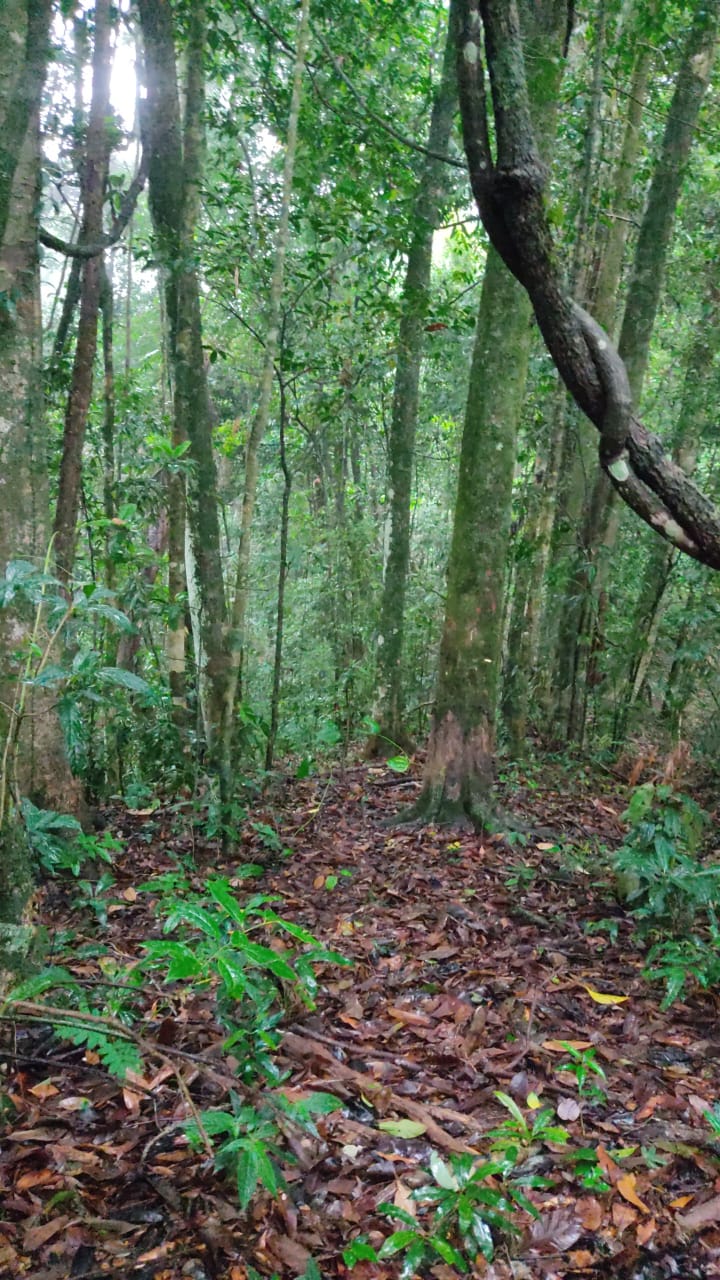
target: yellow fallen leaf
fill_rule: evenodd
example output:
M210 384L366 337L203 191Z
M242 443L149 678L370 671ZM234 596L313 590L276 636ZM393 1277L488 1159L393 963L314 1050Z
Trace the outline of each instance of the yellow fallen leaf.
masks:
M646 1204L639 1198L635 1189L636 1183L636 1176L632 1173L628 1173L617 1180L616 1187L617 1190L625 1200L645 1213L649 1214L650 1210Z
M674 1208L684 1208L695 1198L693 1194L689 1194L685 1195L681 1195L670 1202L669 1207Z
M588 1040L564 1040L550 1039L543 1042L543 1047L551 1052L556 1052L567 1053L569 1048L580 1050L584 1050L592 1047L592 1042Z
M618 995L610 993L602 993L598 992L584 982L580 982L580 984L592 999L597 1003L604 1005L613 1005L623 1003L630 998L626 995Z
M541 1101L537 1094L532 1092L527 1095L526 1104L530 1110L538 1110L542 1105Z

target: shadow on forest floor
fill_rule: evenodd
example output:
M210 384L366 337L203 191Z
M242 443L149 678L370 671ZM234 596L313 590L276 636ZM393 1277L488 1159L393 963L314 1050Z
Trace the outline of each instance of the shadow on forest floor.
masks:
M643 957L631 940L631 923L611 899L601 853L620 844L625 796L613 781L547 771L540 785L515 780L511 805L532 825L562 832L561 839L509 843L503 838L385 828L383 822L416 785L377 766L360 766L337 778L289 782L280 808L251 815L254 821L273 819L291 852L251 887L280 897L275 909L353 961L353 968L323 967L316 1010L289 1009L279 1059L289 1091L324 1090L343 1100L342 1110L317 1118L317 1134L291 1137L295 1163L285 1168L289 1194L275 1201L262 1192L245 1215L238 1207L232 1183L214 1174L204 1153L191 1150L178 1130L188 1108L170 1072L118 1085L85 1052L57 1041L45 1026L19 1025L6 1051L6 1125L0 1151L0 1275L45 1280L116 1275L144 1280L245 1280L255 1274L392 1280L400 1263L359 1260L350 1273L341 1252L361 1232L377 1250L394 1226L377 1209L384 1202L413 1213L412 1189L423 1183L431 1153L489 1152L488 1132L509 1118L495 1092L511 1095L525 1115L535 1093L569 1132L567 1147L550 1141L531 1147L525 1162L532 1174L552 1181L530 1193L541 1215L516 1217L522 1233L509 1246L500 1242L492 1264L478 1258L470 1274L494 1280L528 1280L594 1276L644 1280L720 1276L720 1153L703 1114L720 1096L720 1040L713 997L692 997L662 1012L660 991L642 978ZM116 955L130 959L158 927L149 895L135 892L139 884L193 853L198 881L221 869L215 844L196 847L174 812L111 815L111 825L124 843L100 936ZM175 1001L171 1016L162 993L149 1002L143 1034L188 1053L185 1079L198 1107L219 1105L204 1065L219 1060L220 1033L208 994ZM99 935L71 903L76 887L46 890L38 907L49 928L75 930L75 953ZM591 1048L605 1076L591 1072L584 1096L571 1069ZM91 984L102 976L88 950L74 967ZM258 831L249 825L240 861L258 861ZM449 1280L460 1272L439 1258L422 1273ZM587 923L611 918L609 932L587 934ZM414 1122L414 1138L402 1135L402 1119Z

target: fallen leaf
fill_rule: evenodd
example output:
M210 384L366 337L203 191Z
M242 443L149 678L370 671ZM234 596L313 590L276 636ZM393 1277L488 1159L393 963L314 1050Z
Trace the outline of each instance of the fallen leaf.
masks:
M43 1081L29 1089L29 1093L40 1100L44 1100L50 1097L57 1095L59 1091L57 1087L49 1081Z
M387 1009L387 1013L395 1020L410 1026L417 1026L425 1028L429 1028L435 1025L434 1021L425 1015L409 1010L390 1005Z
M39 1170L28 1172L20 1176L14 1185L15 1191L24 1191L51 1183L57 1180L57 1174L51 1169L45 1168Z
M670 1202L669 1207L678 1209L683 1208L690 1203L696 1197L692 1194L678 1196Z
M575 1211L584 1229L590 1232L596 1232L599 1228L603 1220L604 1214L603 1205L594 1197L582 1197L576 1202Z
M584 982L580 982L580 984L593 1001L601 1005L613 1005L620 1004L628 1000L630 996L607 993L601 993L595 990Z
M650 1209L638 1196L636 1190L636 1176L632 1173L628 1173L618 1179L616 1185L617 1190L623 1198L631 1204L640 1209L645 1213L650 1213Z
M62 1215L46 1223L28 1228L25 1233L23 1243L24 1250L28 1253L34 1252L60 1232L66 1228L70 1220L69 1215Z
M630 1206L618 1200L612 1206L611 1214L613 1223L620 1233L637 1222L637 1212Z
M576 1250L569 1253L569 1260L575 1270L590 1270L594 1265L596 1257L587 1250Z
M695 1230L720 1220L720 1194L697 1205L685 1214L677 1215L676 1221L684 1230Z
M396 1179L395 1192L393 1198L393 1203L395 1207L400 1209L414 1218L417 1218L417 1203L412 1197L411 1190L400 1179Z
M378 1125L379 1129L401 1138L408 1139L418 1137L426 1132L426 1126L419 1122L408 1119L380 1121Z
M571 1206L555 1209L533 1222L529 1232L532 1252L567 1252L583 1233L583 1228Z
M657 1228L657 1224L655 1218L651 1217L647 1221L639 1223L636 1230L636 1238L638 1245L643 1246L652 1238Z
M542 1047L551 1052L556 1052L567 1053L568 1048L579 1050L584 1050L592 1047L592 1042L587 1040L561 1040L551 1039L543 1042Z

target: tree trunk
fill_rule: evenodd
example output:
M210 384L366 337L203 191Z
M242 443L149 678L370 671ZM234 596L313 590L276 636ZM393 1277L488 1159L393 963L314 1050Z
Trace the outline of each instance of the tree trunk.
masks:
M443 194L444 164L429 155L424 157L413 209L413 228L402 294L397 359L388 445L388 494L390 513L390 538L383 585L380 628L377 644L379 689L375 717L379 725L378 746L405 742L402 666L405 602L410 553L410 516L421 363L430 292L433 235L439 223ZM457 101L457 81L455 65L455 34L457 23L457 0L451 0L441 79L435 95L427 144L428 151L442 155L448 148Z
M40 139L36 104L29 107L20 147L12 149L13 93L26 91L41 62L44 69L47 52L47 21L43 34L36 29L39 6L15 3L4 6L0 18L0 199L3 230L0 241L0 574L11 559L31 562L39 571L44 565L49 530L48 459L43 417L42 372L42 331L37 246L37 211L40 194ZM82 794L69 772L60 726L49 697L36 691L25 703L26 717L20 721L7 708L17 707L19 671L13 669L12 654L28 649L33 623L14 608L0 611L0 756L5 765L0 778L0 922L18 923L32 879L29 857L13 804L23 794L60 812L82 812ZM9 936L5 929L0 930L0 970L5 969L12 958L4 951ZM37 72L36 98L40 93L42 74Z
M448 587L433 719L423 791L414 812L437 821L466 822L478 828L490 822L495 748L496 715L503 632L503 611L517 427L525 389L531 337L531 302L507 270L495 250L489 251L481 296L462 441L457 497L448 570ZM533 74L529 90L536 111L542 142L549 147L554 128L558 86L563 64L560 53L566 33L567 11L564 3L551 0L523 8L525 41Z
M82 455L93 384L103 269L102 256L96 255L85 260L82 270L79 320L71 384L66 410L55 524L54 551L58 575L65 581L72 576L82 476ZM94 15L93 79L91 104L81 176L83 215L80 243L95 244L103 238L103 211L110 150L108 129L110 80L112 58L111 41L111 0L96 0Z
M711 440L715 419L713 398L714 362L720 348L720 275L718 259L714 258L710 264L702 313L695 325L694 334L687 361L681 405L673 437L673 457L687 474L691 475L694 470L701 442ZM638 697L652 661L653 652L662 619L663 601L675 556L671 547L655 540L650 549L650 555L637 599L631 634L631 660L628 674L627 691L617 729L618 737L624 733L629 713Z
M718 16L699 13L687 40L660 152L654 172L637 243L618 349L626 369L634 405L640 403L652 332L660 302L667 255L674 226L676 209L699 109L709 81L717 38ZM615 501L614 489L604 469L597 470L594 490L583 529L578 564L570 594L578 603L575 619L568 614L560 686L570 690L567 730L570 739L583 742L587 707L588 678L591 660L601 642L597 633L598 601L606 586L620 519L620 510ZM609 326L614 293L610 269L605 263L599 280L603 287L594 309L603 328ZM628 182L626 156L622 156L618 177L622 185ZM615 247L610 261L618 268L621 256Z
M302 90L309 33L310 0L302 0L298 22L292 92L285 147L281 209L276 235L263 363L258 404L247 443L245 459L245 473L234 599L231 619L227 677L223 699L220 756L221 783L226 801L230 798L236 699L240 680L249 592L249 578L252 528L259 472L259 450L269 422L274 374L280 331L281 307L285 268L285 259L289 237L290 211L295 165Z
M193 581L187 583L188 594L198 599L201 643L197 648L198 684L204 733L211 760L216 759L227 670L225 639L226 608L220 545L216 470L212 442L212 413L204 360L198 279L194 264L194 240L203 167L203 76L206 16L204 3L194 3L191 10L184 128L181 122L172 13L163 0L140 0L139 7L145 52L148 97L144 129L144 152L148 157L150 209L163 270L173 383L174 442L188 440L192 467L187 478L187 514ZM182 608L182 602L172 598L170 604Z
M280 546L278 578L276 628L269 729L266 747L265 769L272 770L278 726L281 689L284 625L285 591L288 568L289 507L292 487L292 476L287 459L285 434L287 413L285 384L280 380L280 464L284 479L282 497L280 531Z

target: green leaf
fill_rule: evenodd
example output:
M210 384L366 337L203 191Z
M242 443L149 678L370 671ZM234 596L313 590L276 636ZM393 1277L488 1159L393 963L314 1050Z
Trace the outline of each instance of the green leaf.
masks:
M225 910L232 919L243 927L246 923L247 909L242 908L231 892L227 880L223 879L209 880L206 887L208 892Z
M419 1136L426 1132L426 1126L420 1122L409 1120L411 1119L403 1119L399 1120L379 1121L378 1128L383 1131L404 1139L411 1139Z
M432 1174L439 1186L446 1190L458 1191L458 1180L447 1165L442 1159L437 1151L433 1149L430 1153L429 1162Z
M403 1261L400 1273L400 1280L410 1280L419 1274L423 1263L428 1255L428 1249L423 1239L418 1239L414 1244L409 1247Z
M487 1261L492 1261L494 1254L494 1245L491 1232L480 1211L473 1213L472 1224L472 1231L479 1251Z
M230 951L224 951L218 955L215 961L218 973L226 987L228 996L233 999L239 999L245 994L247 987L247 976L244 968L236 959L235 954Z
M528 1125L522 1112L515 1101L508 1095L501 1091L494 1091L494 1095L505 1109L508 1110L515 1120L525 1129Z
M103 667L98 672L96 677L104 683L121 687L133 692L145 694L151 693L151 689L146 681L134 673L118 667Z
M461 1273L466 1273L468 1269L466 1261L458 1251L446 1240L438 1236L433 1236L429 1238L428 1243L433 1250L446 1262L451 1265L456 1267Z
M410 767L410 760L408 756L404 754L400 754L392 757L387 760L387 765L390 770L399 773L404 773L408 771Z
M377 1252L372 1246L368 1244L364 1238L358 1237L345 1248L342 1253L343 1260L346 1266L351 1269L358 1261L364 1261L377 1262Z
M251 1146L244 1149L238 1158L236 1170L236 1179L238 1198L242 1209L246 1210L256 1190L259 1176L257 1156L255 1148Z
M420 1237L417 1228L414 1229L395 1232L385 1240L378 1253L378 1258L381 1260L392 1256L417 1242Z
M291 966L280 956L270 948L250 941L245 941L239 946L243 953L254 963L260 967L267 969L278 977L289 982L295 982L296 976Z

